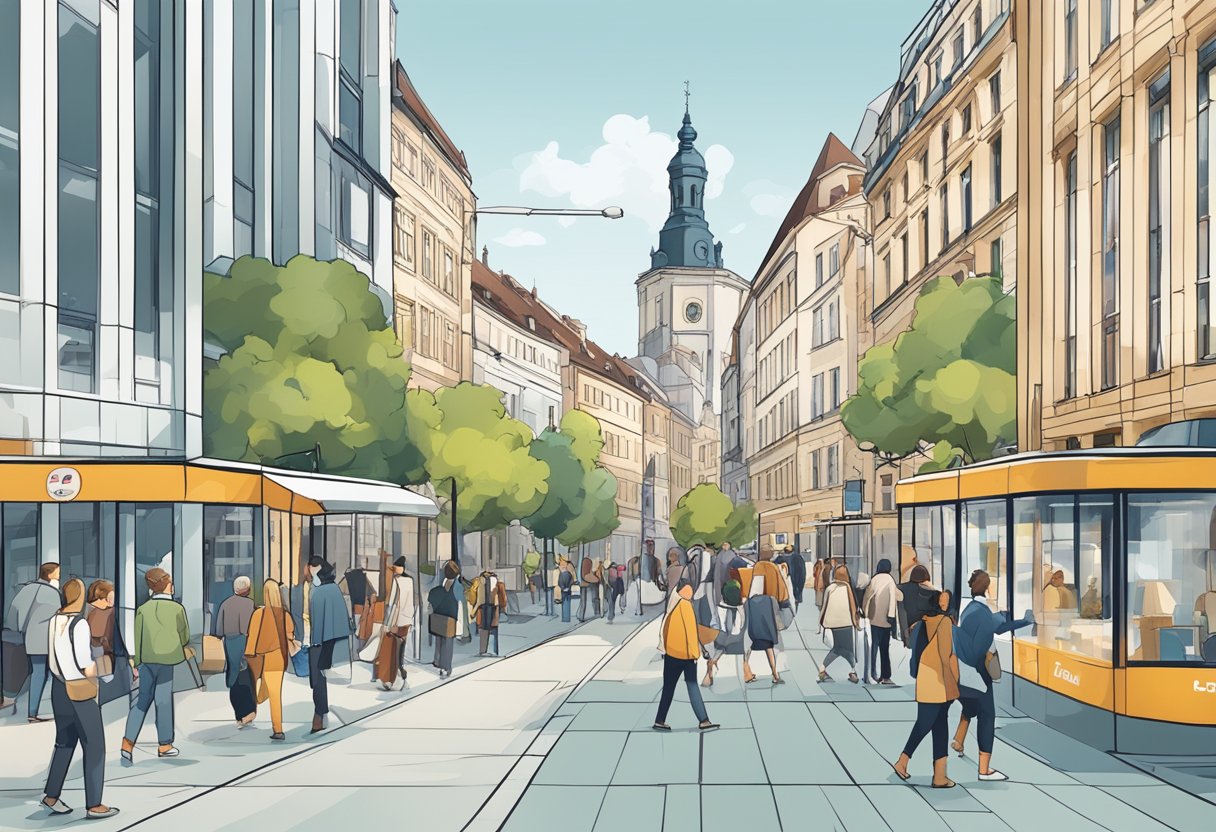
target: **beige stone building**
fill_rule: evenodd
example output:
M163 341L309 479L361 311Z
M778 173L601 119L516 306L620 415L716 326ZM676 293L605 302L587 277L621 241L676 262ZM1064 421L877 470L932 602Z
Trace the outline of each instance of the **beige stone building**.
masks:
M960 280L975 275L1000 274L1008 291L1013 289L1018 260L1017 211L1018 200L1017 149L1019 118L1019 61L1009 0L936 0L902 45L900 75L885 101L866 152L865 192L871 207L870 227L875 246L870 278L861 287L860 311L870 324L862 334L862 352L874 344L890 342L910 326L918 293L928 278L949 274ZM873 507L873 558L896 554L895 482L914 473L922 458L886 463L876 457L870 462L866 488Z
M1018 315L1019 323L1019 447L1027 451L1133 444L1145 430L1165 422L1216 414L1216 358L1210 278L1216 249L1210 220L1213 178L1211 101L1216 92L1216 2L1193 0L1082 2L1060 0L1050 14L1018 16L1019 93L1043 105L1025 110L1018 138L1019 189L1027 195L1019 213Z
M755 320L740 322L735 331L754 333L754 349L740 340L740 353L754 356L754 372L739 374L742 411L755 410L742 439L751 492L761 516L761 548L789 544L814 557L846 556L859 565L870 554L868 516L861 498L846 510L844 495L846 480L863 481L868 460L845 433L839 417L840 406L854 388L862 319L858 314L858 286L866 275L868 206L862 191L864 164L835 136L830 134L808 179L779 228L755 278L743 310Z
M473 378L471 270L474 259L476 201L466 160L423 101L400 62L395 63L392 120L392 184L397 193L393 218L394 324L413 370L411 384L430 390Z

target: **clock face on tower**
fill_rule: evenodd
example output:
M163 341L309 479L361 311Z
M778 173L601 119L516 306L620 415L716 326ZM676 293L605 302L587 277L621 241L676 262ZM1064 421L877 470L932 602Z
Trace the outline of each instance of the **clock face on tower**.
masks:
M701 319L702 313L702 309L700 304L694 301L688 303L685 309L685 317L688 322L696 324Z
M709 245L703 240L696 242L694 249L694 254L701 260L707 260L709 252Z

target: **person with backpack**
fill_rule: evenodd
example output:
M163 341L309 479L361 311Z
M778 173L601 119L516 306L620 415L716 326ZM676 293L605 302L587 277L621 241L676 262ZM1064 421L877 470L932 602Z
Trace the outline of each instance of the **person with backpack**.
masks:
M173 683L174 668L186 661L186 649L191 638L184 607L173 598L173 582L168 572L155 566L146 573L145 582L151 597L136 609L134 624L134 662L140 673L140 683L136 701L131 705L119 755L128 763L132 763L135 744L150 708L155 704L159 758L178 757L180 752L174 745L174 706Z
M979 749L979 779L983 781L1002 781L1008 779L1006 775L990 767L994 744L996 710L992 685L1000 676L1000 666L993 649L995 635L1015 630L1033 623L1025 618L1013 622L1007 613L992 611L986 598L992 579L985 570L975 570L967 581L973 598L961 613L955 637L960 670L965 666L975 671L974 675L964 671L959 689L962 712L951 747L962 757L965 738L972 720L977 720L977 737Z
M914 643L911 661L911 673L916 679L917 718L901 755L892 767L901 780L909 780L908 766L912 755L922 740L931 733L934 763L932 788L953 788L956 784L947 775L948 714L950 706L959 696L960 661L954 650L954 626L949 616L950 592L937 592L936 602L913 628Z
M836 568L833 583L826 588L819 621L821 627L832 633L832 647L825 658L819 674L819 682L831 681L827 667L837 658L843 658L850 667L848 681L857 685L859 679L855 671L855 632L861 629L857 601L849 577L848 568L842 565Z
M116 816L118 809L102 803L105 762L105 737L102 719L96 665L92 655L90 628L84 617L85 585L79 578L71 578L63 588L63 604L47 623L48 650L47 657L52 686L51 697L56 729L55 743L42 805L56 815L70 814L73 810L61 800L62 789L77 745L81 746L83 757L83 773L88 819L98 819Z
M434 666L438 668L440 680L451 675L453 663L454 643L457 619L460 613L460 605L455 593L457 584L461 574L459 565L455 561L449 560L443 565L440 583L432 587L428 594L428 601L431 607L428 630L434 638L435 650Z

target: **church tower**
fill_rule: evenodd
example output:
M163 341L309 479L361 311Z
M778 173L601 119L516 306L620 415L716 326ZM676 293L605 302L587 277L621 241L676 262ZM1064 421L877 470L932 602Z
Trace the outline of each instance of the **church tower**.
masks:
M669 216L660 233L659 248L651 252L651 268L675 267L680 268L722 268L721 244L716 244L705 217L704 202L708 173L704 158L694 145L698 134L693 126L686 101L686 109L678 136L679 143L677 151L668 166L670 201Z

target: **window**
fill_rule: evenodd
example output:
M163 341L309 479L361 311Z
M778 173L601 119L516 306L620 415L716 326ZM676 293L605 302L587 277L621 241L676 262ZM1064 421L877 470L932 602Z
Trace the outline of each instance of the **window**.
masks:
M88 393L95 393L96 336L100 281L100 244L98 200L100 127L100 53L99 10L97 0L71 5L62 2L58 8L58 137L59 163L58 178L59 388Z
M978 3L974 10L972 18L973 40L973 48L978 48L979 44L983 38L984 31L982 21L982 3Z
M927 148L922 154L920 158L920 162L922 181L921 179L922 187L928 187L929 181L929 154Z
M162 59L160 4L147 0L140 0L135 5L134 50L134 150L135 163L134 284L134 339L136 377L156 378L160 348L161 309L172 305L173 282L171 266L163 268L160 204L162 195L160 156L162 137L171 130L172 120L164 124L161 119L164 90L160 82Z
M339 28L339 131L338 138L349 147L357 152L362 153L362 10L363 0L341 0Z
M941 247L943 251L948 247L950 238L949 233L949 215L948 186L944 183L940 189L939 193L941 226L941 238L942 242Z
M1101 369L1103 389L1113 388L1118 382L1118 350L1117 346L1119 305L1118 301L1120 213L1119 198L1120 172L1120 122L1117 117L1105 126L1102 185L1102 287L1101 292L1102 332Z
M1210 201L1213 188L1212 177L1216 172L1216 168L1211 164L1216 133L1212 128L1210 103L1216 90L1216 39L1202 46L1199 55L1197 129L1197 178L1196 189L1198 225L1197 241L1198 263L1196 283L1197 309L1196 333L1198 357L1209 358L1216 356L1216 346L1212 337L1214 310L1210 292L1211 260L1214 246Z
M824 327L824 313L825 307L821 306L813 311L813 347L818 347L825 343L826 339Z
M931 57L931 62L933 70L932 81L933 86L936 86L942 82L943 76L943 53L940 49Z
M1128 662L1188 662L1188 666L1213 665L1204 660L1202 646L1216 631L1216 553L1210 547L1210 519L1216 515L1216 494L1204 492L1191 494L1171 493L1132 494L1127 497L1127 569L1126 602L1128 629L1126 634Z
M903 99L901 103L901 129L907 129L915 115L917 102L916 99L916 87L914 82L910 94Z
M883 257L884 298L890 296L893 291L892 276L891 257L889 250Z
M6 610L10 609L15 596L23 584L37 580L39 566L41 562L39 541L41 524L40 504L9 502L0 507L0 553L5 565L2 577L3 583L0 589L0 602ZM0 20L5 20L4 12L0 12ZM17 5L17 0L12 0L13 7Z
M1164 369L1162 286L1169 281L1167 262L1168 252L1164 244L1166 238L1170 195L1169 93L1170 77L1168 72L1150 86L1149 134L1148 255L1148 338L1147 371L1151 374Z
M412 178L417 179L418 173L419 151L418 147L412 142L407 142L406 152L405 167L407 174Z
M340 240L362 257L368 257L370 249L370 222L371 202L370 185L362 175L350 164L341 158L335 158L340 174L341 223L339 233Z
M1064 81L1074 78L1077 72L1078 49L1077 0L1064 0Z
M101 540L101 503L66 503L59 507L59 543L61 547L61 580L65 582L71 576L83 579L87 586L92 580L113 578L113 565L103 563Z
M456 292L455 260L453 252L450 248L444 247L444 264L442 290L455 298Z
M902 260L901 264L902 274L902 283L905 284L909 281L910 271L909 238L906 230L901 236L901 254Z
M812 419L820 419L824 414L824 375L821 373L814 376L812 386Z
M821 252L815 255L815 284L816 288L820 287L823 283L824 279L823 262L823 256Z
M998 71L991 76L989 80L989 88L991 100L991 118L995 118L1000 113L1002 108L1001 101L1001 73Z
M999 205L1003 199L1002 164L1003 146L1002 137L999 133L993 139L990 145L992 204L993 209Z
M396 253L410 268L414 268L415 252L416 220L413 214L402 207L398 207L395 212L396 220L395 249Z
M994 612L1004 612L1009 610L1008 587L1006 581L1008 557L1007 512L1005 500L968 501L962 505L963 548L962 591L965 598L970 596L966 583L970 575L976 570L984 570L989 574L991 582L987 595L988 604Z
M957 510L952 506L917 506L911 511L913 522L909 544L915 552L919 562L928 568L932 585L939 588L952 589L955 582L957 542L956 523ZM901 520L904 530L901 534L906 534L907 524L906 514ZM908 566L901 562L901 571Z
M437 178L435 162L429 157L424 155L422 159L422 183L425 188L432 193L435 191Z
M398 169L404 170L406 166L407 155L406 148L406 142L404 134L400 129L395 126L392 129L392 165Z
M930 245L929 216L929 210L927 208L922 211L920 220L921 238L921 247L922 269L927 268L930 261L929 249Z
M817 449L812 452L811 459L811 477L813 489L820 489L822 485L821 480L821 451Z
M1077 159L1074 151L1068 158L1066 173L1066 194L1064 229L1064 265L1065 285L1064 289L1065 353L1064 393L1066 399L1075 397L1077 393L1077 305L1078 301L1077 272Z
M834 341L840 337L839 324L839 299L835 299L828 304L827 311L827 336L829 341Z
M0 292L15 295L20 294L19 218L20 193L18 139L19 133L20 45L20 0L0 0Z
M840 260L839 256L840 248L839 243L834 243L829 250L829 273L830 277L834 277L839 273L840 265Z
M832 368L829 372L830 410L832 412L836 411L840 406L841 401L840 378L840 372L839 368Z
M953 69L957 69L962 63L965 55L964 40L964 29L960 26L956 32L953 39L953 48L954 52L953 61Z
M840 485L839 458L839 445L833 444L827 448L826 458L827 470L827 487L834 487Z
M414 305L411 300L400 295L394 295L394 321L398 342L405 347L414 347L414 324L415 318Z
M254 176L255 140L255 119L254 92L256 87L254 3L233 4L233 71L232 76L233 124L232 147L233 171L233 256L238 257L253 253L255 205Z
M990 243L990 274L998 279L1003 278L1003 239L999 236Z
M971 230L973 222L972 199L972 180L971 165L968 165L963 171L960 177L960 191L962 206L963 233L965 234Z
M942 126L940 135L941 147L941 152L943 163L943 173L945 167L949 148L950 136L949 121L945 121Z
M880 476L880 511L888 512L894 510L894 476L890 474L884 474Z
M457 368L457 339L456 330L454 324L445 318L443 322L442 345L442 350L441 359L444 365L450 368Z
M435 260L436 244L433 233L424 227L422 231L422 273L425 278L429 279L432 283L436 283L436 269Z
M883 218L888 220L891 216L891 190L890 187L884 190L882 198L883 210Z
M1101 0L1101 49L1107 46L1119 35L1119 10L1120 0Z
M970 133L972 124L972 109L970 104L966 105L961 112L961 135L966 135Z

